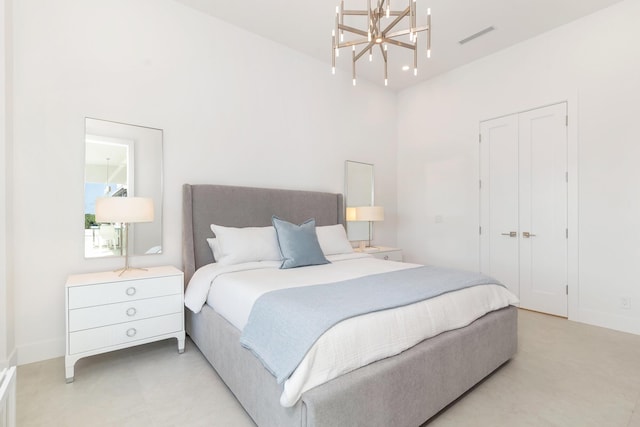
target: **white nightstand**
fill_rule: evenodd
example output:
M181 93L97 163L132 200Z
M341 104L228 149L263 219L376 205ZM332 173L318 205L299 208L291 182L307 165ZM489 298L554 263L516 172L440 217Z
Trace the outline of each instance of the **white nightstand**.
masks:
M367 253L377 258L388 260L403 262L403 258L402 249L398 248L386 247L379 246L372 248L368 248L363 251L359 249L355 249L356 252L362 252Z
M74 380L74 366L77 360L93 355L174 337L178 339L178 352L183 353L185 344L183 272L170 266L148 268L147 270L130 270L119 276L114 272L105 272L73 275L69 276L66 285L66 339L65 376L68 383Z

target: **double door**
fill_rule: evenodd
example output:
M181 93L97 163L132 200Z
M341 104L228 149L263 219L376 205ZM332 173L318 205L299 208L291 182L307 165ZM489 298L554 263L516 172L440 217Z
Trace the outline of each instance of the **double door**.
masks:
M567 317L567 242L568 236L567 213L567 106L565 102L541 108L486 121L480 123L480 202L480 262L481 271L496 278L520 298L520 307L561 316Z

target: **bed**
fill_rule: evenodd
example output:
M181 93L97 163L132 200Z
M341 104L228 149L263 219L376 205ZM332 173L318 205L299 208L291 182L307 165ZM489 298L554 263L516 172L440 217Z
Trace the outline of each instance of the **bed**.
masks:
M379 360L305 391L293 405L285 407L281 404L282 386L254 355L240 344L241 331L207 303L198 313L186 309L186 328L188 334L258 426L419 426L511 358L517 350L517 309L511 305L489 312L467 326L442 333L420 342L396 355ZM319 227L345 223L342 194L211 185L185 185L183 189L183 260L186 284L196 271L214 261L210 245L206 239L214 236L209 225L214 224L230 227L269 227L273 214L297 224L313 217Z

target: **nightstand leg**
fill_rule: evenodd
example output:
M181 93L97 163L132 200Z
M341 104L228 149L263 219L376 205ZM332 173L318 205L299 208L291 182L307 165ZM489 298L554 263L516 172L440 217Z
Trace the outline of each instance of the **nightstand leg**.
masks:
M183 334L179 337L177 337L178 343L178 353L180 354L184 353L185 347L185 335Z
M73 365L71 366L66 366L65 369L65 380L67 384L72 383L74 380L74 367Z

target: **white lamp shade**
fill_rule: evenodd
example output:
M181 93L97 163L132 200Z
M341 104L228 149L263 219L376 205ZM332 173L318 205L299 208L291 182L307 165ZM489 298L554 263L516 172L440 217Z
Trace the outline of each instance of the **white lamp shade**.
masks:
M111 223L115 222L128 223L153 222L154 218L154 207L152 198L136 197L101 197L96 199L96 222L102 222Z
M384 208L380 206L363 206L361 207L355 207L355 221L384 221Z
M347 207L346 210L346 221L356 221L356 208L354 207Z

